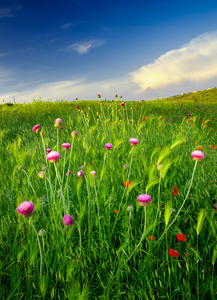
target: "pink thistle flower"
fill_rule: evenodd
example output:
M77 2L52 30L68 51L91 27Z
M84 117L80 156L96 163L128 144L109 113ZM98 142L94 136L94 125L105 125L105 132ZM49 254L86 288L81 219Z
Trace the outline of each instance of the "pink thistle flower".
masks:
M145 100L141 99L140 101L143 102Z
M49 148L45 150L47 151L45 152L50 153L51 151L51 149Z
M96 173L97 175L96 171L91 171L90 173L93 177L93 179L97 179Z
M105 146L106 149L109 150L113 148L113 145L109 143L106 143Z
M71 146L71 144L69 143L64 143L62 144L63 150L67 151L65 150L68 150Z
M77 131L73 131L71 134L72 137L77 137L77 133L78 135Z
M96 96L99 98L101 98L101 95L99 94Z
M51 151L49 154L48 153L46 157L50 163L56 163L60 158L60 153L55 151Z
M124 164L124 169L127 169L129 167L128 164Z
M76 106L74 107L77 109L80 107Z
M122 107L126 104L122 102L120 105Z
M42 179L45 177L46 173L45 171L40 171L38 174L38 176Z
M162 164L158 164L157 168L159 171L162 170L163 166Z
M118 94L115 94L114 97L117 98L118 96Z
M142 194L138 196L137 199L139 202L140 206L149 206L151 201L151 196L147 194Z
M135 138L131 138L129 141L131 146L136 146L139 142L139 140Z
M55 123L59 123L59 124L63 123L62 119L58 118L55 120Z
M32 128L33 132L39 133L41 129L40 126L41 125L36 125Z
M204 153L203 152L199 150L196 150L192 152L191 155L193 158L193 160L198 161L202 160L204 157Z
M78 100L78 98L74 99L77 100Z
M17 209L17 212L20 214L25 216L26 217L31 217L34 213L34 203L27 201L25 201L19 205Z
M72 225L76 222L75 219L75 217L74 216L66 215L63 217L62 223L63 221L63 224L67 226Z
M71 176L71 171L67 171L66 176Z
M82 178L84 175L84 171L80 170L77 172L77 176L80 178Z

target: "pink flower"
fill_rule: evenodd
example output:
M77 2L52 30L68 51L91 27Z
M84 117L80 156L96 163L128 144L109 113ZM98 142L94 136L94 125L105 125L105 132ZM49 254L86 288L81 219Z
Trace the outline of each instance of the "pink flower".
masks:
M215 204L213 205L215 210L217 210L217 205Z
M113 145L109 143L106 143L105 146L106 149L109 150L113 148Z
M141 99L140 101L143 102L145 100Z
M151 201L151 196L147 194L142 194L138 196L137 198L138 202L139 200L140 206L149 206L149 205Z
M80 107L76 106L74 107L77 109Z
M59 124L63 123L62 119L58 118L55 120L55 123L59 123Z
M51 151L51 149L49 148L45 150L47 151L45 152L50 153Z
M50 163L55 163L59 160L60 156L60 153L55 151L52 151L48 154L47 154L46 158L48 159Z
M78 100L78 98L75 99Z
M71 176L71 171L67 171L66 176Z
M75 219L74 216L66 215L63 217L62 223L63 221L63 224L67 226L72 225L75 223Z
M84 175L84 171L80 170L77 172L77 176L80 178L82 178Z
M99 98L101 98L101 95L99 94L96 96Z
M96 171L92 171L89 173L93 176L96 176Z
M128 168L128 164L125 164L124 167L124 169L127 169Z
M115 94L114 97L117 98L118 96L119 95Z
M69 143L64 143L62 144L63 150L68 150L71 146L71 144Z
M77 133L78 135L77 131L73 131L71 134L72 137L77 137Z
M126 103L121 103L120 105L122 108L125 104Z
M25 216L26 217L31 217L34 213L34 203L27 201L25 201L19 205L17 209L17 212L20 214Z
M199 150L196 150L192 152L191 155L193 158L193 160L198 161L199 161L204 158L204 153L203 152Z
M40 171L38 174L38 176L42 179L45 177L46 173L45 171Z
M40 130L40 125L35 125L32 130L34 130L32 131L37 133L40 132L41 128Z
M136 146L139 142L139 140L135 138L131 138L129 141L131 145L132 146Z

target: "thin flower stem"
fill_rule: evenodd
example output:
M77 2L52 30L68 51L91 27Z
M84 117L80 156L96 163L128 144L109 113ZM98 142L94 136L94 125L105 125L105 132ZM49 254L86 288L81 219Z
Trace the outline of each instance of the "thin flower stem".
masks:
M23 173L24 172L28 179L28 183L31 187L33 192L36 199L37 200L36 192L35 191L32 185L29 177L26 171L22 168Z
M63 185L64 175L65 166L66 152L68 151L65 151L64 160L63 168L62 179L62 183Z
M42 267L43 259L41 246L37 231L36 230L33 224L32 219L30 216L30 222L32 226L34 231L35 231L37 238L39 248L40 256L40 278L42 275Z
M54 164L56 172L56 177L58 180L60 187L61 195L63 202L64 214L66 214L66 207L64 195L63 195L61 182L59 176L59 175L56 164L55 162Z
M80 251L80 257L81 259L82 249L82 240L80 227L78 222L76 221L74 222L77 224L79 233L79 237Z
M146 229L146 224L147 220L146 213L146 206L144 206L145 220L144 228L142 236L139 242L132 253L124 263L124 264L127 263L134 254L139 247L143 240L145 235Z
M167 228L168 231L169 229L173 224L176 220L178 216L188 197L192 184L194 176L195 170L196 170L197 162L198 161L195 161L195 165L193 171L191 180L187 194L180 208L175 217L168 227ZM159 242L163 237L165 235L166 231L164 231L164 232L159 239L158 242L159 244ZM156 244L157 246L157 243Z
M104 169L105 165L106 158L107 156L107 152L110 150L106 150L106 154L105 152L104 158L102 170ZM97 192L96 197L98 195L101 182L102 178L102 176L100 176L100 180Z

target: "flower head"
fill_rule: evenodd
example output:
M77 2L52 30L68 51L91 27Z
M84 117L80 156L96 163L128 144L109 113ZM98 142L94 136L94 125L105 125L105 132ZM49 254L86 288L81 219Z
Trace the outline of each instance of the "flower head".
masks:
M203 147L200 145L198 145L197 148L197 150L199 150L203 151Z
M217 149L217 147L214 145L212 145L210 149Z
M118 94L115 94L114 97L117 98L118 96Z
M175 258L179 257L179 252L173 249L169 249L168 254L173 257Z
M217 205L215 204L213 205L215 210L217 210Z
M204 158L204 153L203 152L199 150L196 150L192 152L191 155L193 158L193 160L198 161L199 161Z
M139 140L135 138L131 138L129 141L131 146L136 146L139 142Z
M118 210L115 210L113 211L115 215L116 214L118 213Z
M31 217L34 213L34 203L27 201L25 201L19 205L17 209L17 212L20 214L25 216L26 217Z
M99 98L101 98L101 95L99 94L96 96Z
M149 206L151 201L151 196L147 194L142 194L138 196L137 198L138 202L139 200L140 206Z
M40 171L38 174L38 176L42 179L45 177L46 173L45 171Z
M72 225L75 223L75 217L74 216L66 215L63 217L62 223L63 221L63 224L67 226Z
M158 164L157 168L159 171L162 170L163 166L162 164Z
M130 205L127 207L127 211L128 211L132 212L134 209L132 205Z
M127 188L130 187L131 187L132 183L129 179L128 181L125 181L124 184Z
M60 153L55 151L51 151L49 154L48 153L46 157L47 159L50 163L56 163L60 158Z
M73 131L71 134L72 137L77 137L77 133L78 135L77 131Z
M150 236L149 235L148 240L152 241L150 240L154 240L157 239L153 236Z
M178 189L176 185L173 190L172 195L173 196L178 194Z
M49 148L45 150L47 151L45 152L50 153L51 151L51 149Z
M178 241L182 242L186 241L186 238L184 234L177 234L176 237Z
M119 105L122 107L126 104L123 102Z
M41 129L40 130L40 125L36 125L32 128L33 132L39 133Z
M82 178L84 175L84 171L80 170L77 172L77 176L80 178Z
M63 123L62 119L58 118L55 120L55 124L56 123L62 124Z
M38 235L41 236L45 236L46 235L46 231L44 229L40 229L42 230L39 230Z
M71 176L71 171L67 171L66 174L66 176Z
M113 145L110 143L106 143L105 146L106 149L109 150L113 148Z
M69 143L64 143L62 144L63 150L67 151L65 150L68 150L71 146L71 144Z
M124 169L127 169L129 167L128 164L124 164Z

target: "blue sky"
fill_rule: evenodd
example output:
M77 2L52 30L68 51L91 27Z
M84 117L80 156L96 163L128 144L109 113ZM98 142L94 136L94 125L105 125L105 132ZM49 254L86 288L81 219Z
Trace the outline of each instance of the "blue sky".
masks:
M115 93L122 96L124 100L156 99L196 90L200 90L217 86L217 0L152 1L132 0L125 1L119 0L114 1L62 0L39 0L35 1L19 0L0 0L0 103L10 101L15 97L17 103L28 102L40 98L45 99L73 101L77 96L80 100L97 99L96 95L100 93L102 98L113 99Z

